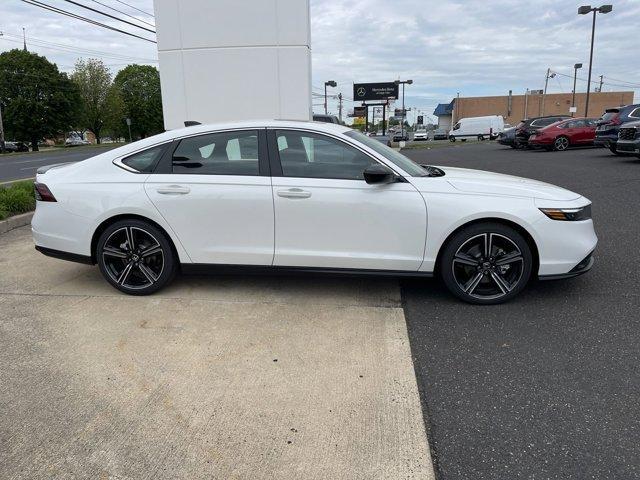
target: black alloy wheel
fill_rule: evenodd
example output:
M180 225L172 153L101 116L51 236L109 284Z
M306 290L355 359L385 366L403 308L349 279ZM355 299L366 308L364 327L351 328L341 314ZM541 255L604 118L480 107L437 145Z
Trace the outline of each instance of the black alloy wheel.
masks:
M513 228L497 223L482 223L465 228L453 237L446 246L441 258L439 269L445 284L453 294L470 303L483 304L495 304L504 302L516 296L527 284L531 275L533 264L531 250L525 239Z
M557 151L564 151L568 149L570 145L569 139L565 136L560 136L555 139L554 144L554 149Z
M96 257L100 270L107 281L120 291L134 295L143 295L150 294L158 290L171 281L175 274L176 268L176 260L170 243L165 234L154 226L143 221L131 219L117 222L110 226L101 234L96 251Z

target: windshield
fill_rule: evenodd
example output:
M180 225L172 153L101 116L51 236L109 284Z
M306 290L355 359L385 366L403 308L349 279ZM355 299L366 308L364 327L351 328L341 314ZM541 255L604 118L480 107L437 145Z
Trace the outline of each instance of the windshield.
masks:
M356 130L352 130L345 133L345 135L354 139L375 151L411 176L427 176L428 172L420 166L400 153L388 147L376 139L369 137Z
M618 116L619 112L618 110L607 110L603 115L600 120L605 122L609 121Z

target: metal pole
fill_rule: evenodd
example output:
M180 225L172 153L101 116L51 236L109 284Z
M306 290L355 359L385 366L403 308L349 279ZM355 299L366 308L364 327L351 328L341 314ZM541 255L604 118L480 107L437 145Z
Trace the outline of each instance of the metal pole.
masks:
M342 93L339 93L338 97L339 103L339 120L341 124L342 122L342 112L343 104L342 99L343 101Z
M588 117L589 100L590 94L590 89L592 70L592 65L594 44L595 26L596 21L597 9L594 9L593 11L592 34L591 39L590 56L588 78L587 89L585 111L585 117Z
M386 104L384 104L383 107L382 127L382 131L384 137L386 133Z
M574 67L574 77L572 99L572 107L575 107L576 86L577 72L577 68ZM571 115L571 117L574 117L574 113L572 110Z
M129 143L133 142L132 141L131 126L132 125L128 124L129 139Z
M328 114L327 99L327 85L325 81L324 88L324 111L325 115Z
M525 120L528 119L528 96L529 90L527 87L525 94L525 103L524 116Z
M547 71L546 75L544 91L543 93L541 111L540 116L544 116L545 105L546 93L547 93L548 81L550 73L550 68L548 68Z
M404 140L404 128L405 108L405 85L406 84L402 83L402 106L401 135Z

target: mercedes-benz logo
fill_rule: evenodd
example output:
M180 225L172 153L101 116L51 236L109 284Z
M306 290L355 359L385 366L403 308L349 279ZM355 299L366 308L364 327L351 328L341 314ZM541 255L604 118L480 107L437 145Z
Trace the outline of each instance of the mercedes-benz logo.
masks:
M365 95L366 91L367 90L363 87L359 87L357 90L357 95L361 97Z

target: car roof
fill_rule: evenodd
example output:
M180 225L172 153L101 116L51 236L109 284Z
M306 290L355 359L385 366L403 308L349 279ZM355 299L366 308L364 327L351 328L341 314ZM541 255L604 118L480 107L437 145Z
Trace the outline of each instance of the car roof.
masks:
M319 133L335 134L341 134L350 131L350 128L339 124L323 122L318 122L299 120L252 120L223 123L200 124L167 131L150 137L133 142L120 148L124 154L176 139L194 135L212 133L217 131L243 129L277 128L286 129L305 129L315 131Z

